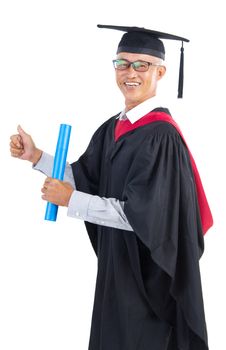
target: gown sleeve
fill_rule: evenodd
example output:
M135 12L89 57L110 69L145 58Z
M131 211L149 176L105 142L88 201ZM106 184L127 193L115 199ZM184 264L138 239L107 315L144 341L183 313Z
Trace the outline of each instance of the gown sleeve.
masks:
M105 132L110 120L113 118L110 118L96 130L86 150L77 161L71 164L71 166L77 190L94 195L98 195L101 178L100 177L100 172L102 160L103 152L103 147ZM98 234L96 224L85 221L85 225L91 242L94 250L97 255Z
M186 350L192 349L201 350L208 349L204 310L199 267L199 260L203 251L203 238L195 185L190 161L187 149L177 132L170 125L157 131L153 137L144 141L143 146L137 153L129 172L124 194L125 205L124 210L130 224L150 257L143 264L144 287L154 310L160 319L168 321L173 325L176 348ZM152 266L153 262L156 267L154 276L152 272Z

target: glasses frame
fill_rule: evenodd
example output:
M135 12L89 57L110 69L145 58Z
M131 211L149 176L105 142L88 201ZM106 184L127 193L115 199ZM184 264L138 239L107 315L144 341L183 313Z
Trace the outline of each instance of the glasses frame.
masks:
M144 72L148 71L150 66L161 66L161 64L157 64L150 62L142 60L130 61L126 59L116 59L112 60L114 67L117 70L122 71L130 68L130 66L132 66L134 70L140 72ZM139 62L147 64L147 69L143 70L137 69L136 64L138 62ZM125 68L118 68L116 65L116 63L119 61L123 61L127 64Z

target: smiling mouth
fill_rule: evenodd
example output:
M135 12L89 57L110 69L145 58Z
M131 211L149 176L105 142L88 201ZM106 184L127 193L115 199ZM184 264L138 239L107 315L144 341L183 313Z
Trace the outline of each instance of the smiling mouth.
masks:
M137 82L126 82L123 84L127 87L136 87L141 85L141 83Z

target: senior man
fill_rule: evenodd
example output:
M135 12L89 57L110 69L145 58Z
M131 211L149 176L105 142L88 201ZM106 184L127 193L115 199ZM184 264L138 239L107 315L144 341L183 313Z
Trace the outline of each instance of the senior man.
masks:
M98 268L89 347L89 350L208 350L208 345L200 277L199 260L204 250L203 235L212 224L212 217L195 163L178 126L172 118L168 109L157 100L157 84L164 77L166 70L164 63L165 51L163 43L159 38L186 41L187 39L145 29L134 27L100 26L101 27L125 31L118 46L116 58L113 62L118 86L125 98L125 107L121 112L107 120L94 134L85 153L75 162L67 165L64 182L51 178L52 157L36 147L31 136L18 126L18 134L11 137L11 156L31 161L36 169L44 172L47 176L42 189L42 198L58 205L68 206L68 215L84 220L92 244L98 259ZM182 50L178 97L182 97L183 61L183 47Z

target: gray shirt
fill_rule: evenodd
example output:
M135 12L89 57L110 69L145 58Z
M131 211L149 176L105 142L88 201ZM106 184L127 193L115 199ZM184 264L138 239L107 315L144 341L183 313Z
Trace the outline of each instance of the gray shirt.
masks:
M67 215L76 218L96 224L130 231L134 231L133 230L129 223L123 210L124 206L124 202L118 200L114 198L106 198L88 194L83 192L77 191L72 172L71 166L67 163L65 171L64 180L68 182L73 186L74 190L72 194L69 202ZM50 155L44 152L43 152L42 156L38 163L33 167L35 170L39 170L47 176L51 177L54 158Z

